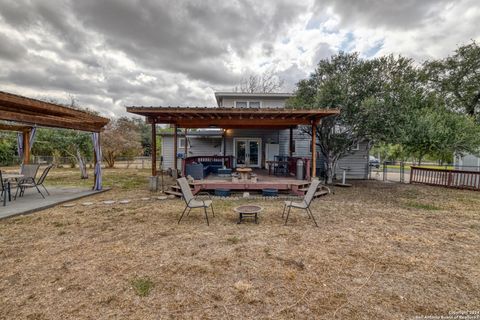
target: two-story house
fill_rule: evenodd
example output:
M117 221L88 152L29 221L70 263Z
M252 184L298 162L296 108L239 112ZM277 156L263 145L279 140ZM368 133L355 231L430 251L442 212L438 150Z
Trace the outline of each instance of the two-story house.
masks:
M268 168L267 160L272 160L278 155L311 158L311 137L298 128L292 128L293 139L290 141L290 129L268 129L260 127L252 129L223 129L209 128L192 130L188 131L186 141L183 133L179 134L177 141L177 167L181 168L182 158L196 156L233 156L233 166L247 166L253 168ZM215 96L218 108L238 108L255 110L259 108L284 108L287 100L292 97L292 93L250 93L228 92L216 92ZM351 153L339 161L336 171L337 175L341 174L343 168L348 169L347 177L351 179L363 179L368 178L368 149L366 143L360 143ZM161 154L163 158L163 169L174 168L173 133L162 133ZM324 170L321 154L317 155L317 175L321 175ZM187 148L184 143L188 143Z

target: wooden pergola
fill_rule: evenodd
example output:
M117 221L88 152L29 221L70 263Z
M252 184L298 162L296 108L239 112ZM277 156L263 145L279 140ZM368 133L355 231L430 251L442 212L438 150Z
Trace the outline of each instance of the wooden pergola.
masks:
M240 128L290 129L290 142L292 139L292 134L293 128L299 125L307 125L311 126L312 134L312 176L316 176L316 128L321 118L339 113L339 109L296 109L274 108L225 108L213 107L209 108L187 107L154 107L132 106L127 108L127 112L147 117L147 121L152 127L152 163L156 164L156 124L169 124L174 126L174 154L177 155L177 128L185 128L185 134L188 128L214 128L233 129ZM152 166L152 176L157 176L156 165ZM175 170L177 168L176 160L174 161Z
M71 129L95 133L100 133L109 121L107 118L102 117L83 111L52 103L0 91L0 120L7 121L4 123L0 123L0 130L10 131L14 131L23 133L23 144L24 148L23 157L23 163L30 163L30 142L29 140L30 132L34 126Z

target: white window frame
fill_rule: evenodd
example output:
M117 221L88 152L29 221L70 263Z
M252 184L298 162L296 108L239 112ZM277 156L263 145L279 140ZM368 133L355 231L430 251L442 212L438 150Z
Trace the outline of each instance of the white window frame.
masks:
M248 101L242 100L238 101L235 101L235 108L241 108L243 107L239 107L238 104L239 103L246 103L246 107L248 108Z
M178 148L180 149L184 149L185 147L185 137L179 137L177 138L178 140ZM190 147L190 144L187 146ZM187 140L188 142L188 137Z
M251 108L250 104L253 103L259 103L259 108L262 108L263 104L261 100L252 100L254 101L246 100L235 100L235 108L242 108L237 106L238 103L246 103L246 108Z
M262 108L262 101L258 100L259 101L248 101L248 108L252 108L251 105L251 103L258 103L259 105L258 109L259 108Z
M360 144L358 141L355 146L356 147L351 147L350 150L353 151L359 151L360 149Z

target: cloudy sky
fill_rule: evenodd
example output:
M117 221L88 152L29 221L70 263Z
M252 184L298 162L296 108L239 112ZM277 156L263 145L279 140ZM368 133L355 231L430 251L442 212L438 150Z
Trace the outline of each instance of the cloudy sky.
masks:
M319 60L340 51L357 51L366 58L392 53L411 57L420 62L426 59L440 58L451 53L458 46L473 40L480 41L480 0L325 0L321 1L279 0L214 1L206 0L189 1L133 0L0 0L0 90L40 98L56 99L66 103L72 95L78 104L96 109L106 116L123 116L125 105L214 105L213 91L231 91L244 75L274 69L286 81L284 91L291 91L298 80L307 77Z

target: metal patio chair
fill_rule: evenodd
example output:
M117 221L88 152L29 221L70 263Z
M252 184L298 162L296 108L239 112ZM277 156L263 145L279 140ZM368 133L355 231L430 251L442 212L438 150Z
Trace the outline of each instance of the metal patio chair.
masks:
M288 156L282 156L278 155L273 157L275 162L274 167L274 175L279 176L288 176L289 172L288 171Z
M35 181L35 178L26 178L28 179L23 178L18 182L17 189L15 196L15 200L18 194L20 197L24 195L25 190L28 188L36 188L43 198L45 199L45 197L41 191L39 187L40 186L42 186L45 191L46 191L47 195L50 195L47 189L44 185L45 180L49 172L52 169L53 165L53 163L45 168L41 175L37 181ZM35 175L33 176L36 176L36 172ZM38 172L38 167L37 170Z
M319 227L310 209L310 205L321 182L317 179L314 179L311 183L306 193L302 202L285 201L285 204L283 209L282 218L284 217L287 207L288 210L285 221L285 225L287 224L291 208L303 209L307 212L308 216L312 218L316 226Z
M22 164L20 170L20 174L24 177L14 180L16 181L10 181L10 188L12 189L16 188L18 192L18 184L22 182L25 183L34 181L36 177L38 170L40 166L39 164ZM15 199L17 195L16 193L15 197Z
M192 209L195 208L203 208L205 213L205 217L208 225L209 225L207 210L210 207L212 211L212 215L214 218L214 211L213 207L212 200L202 200L196 199L191 190L187 180L184 176L183 178L176 179L180 187L186 206L181 215L178 221L179 224L188 208L187 217Z

